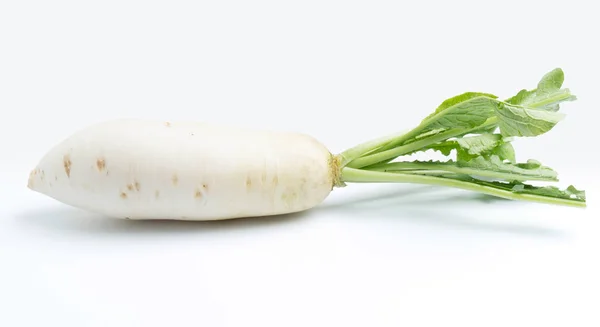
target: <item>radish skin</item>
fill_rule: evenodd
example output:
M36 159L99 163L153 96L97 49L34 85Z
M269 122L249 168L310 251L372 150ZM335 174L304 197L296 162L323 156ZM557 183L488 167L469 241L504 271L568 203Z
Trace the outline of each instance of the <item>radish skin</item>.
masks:
M254 130L222 125L194 122L166 122L147 120L123 119L96 124L77 132L50 150L40 161L30 175L28 188L69 205L115 218L141 219L213 220L282 214L302 211L320 204L337 184L338 169L335 158L326 147L312 137L298 133Z

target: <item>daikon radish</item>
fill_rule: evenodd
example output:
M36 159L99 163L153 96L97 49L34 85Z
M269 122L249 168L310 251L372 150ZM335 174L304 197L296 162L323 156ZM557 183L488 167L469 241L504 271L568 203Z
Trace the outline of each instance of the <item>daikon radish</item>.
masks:
M134 219L159 219L163 218L201 220L219 219L287 213L311 208L325 199L338 179L338 168L335 159L325 147L313 138L301 134L264 131L204 123L170 122L126 119L104 122L79 131L50 151L41 161L31 176L28 187L65 203L109 216Z
M57 145L44 155L29 176L28 187L63 203L111 217L130 219L214 220L282 214L303 211L321 204L335 187L343 187L350 183L416 183L452 187L509 199L582 207L586 205L585 192L571 186L565 189L530 185L527 181L557 181L557 172L534 160L518 163L511 142L513 138L537 136L549 132L564 116L558 112L560 102L576 100L568 89L561 88L564 78L563 70L555 69L542 77L536 89L524 90L504 101L489 93L467 92L446 100L417 126L409 131L379 138L334 154L318 140L305 134L260 130L199 122L167 122L137 119L114 120L96 124L78 131ZM455 155L451 160L440 162L406 161L412 153L429 150L439 151L447 156Z

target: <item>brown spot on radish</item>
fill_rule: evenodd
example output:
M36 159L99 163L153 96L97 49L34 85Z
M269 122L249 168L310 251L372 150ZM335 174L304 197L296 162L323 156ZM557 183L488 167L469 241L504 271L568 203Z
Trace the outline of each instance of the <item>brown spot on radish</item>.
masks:
M266 171L263 171L261 177L261 181L264 185L265 184L267 179L267 175Z
M171 123L170 122L166 122L163 124L167 127L171 127Z
M97 169L101 172L102 171L105 169L105 160L100 158L101 159L97 159L96 164Z
M127 194L125 192L121 192L120 195L120 196L122 199L126 199L127 198Z
M177 185L179 180L177 175L175 174L173 174L172 179L173 186L174 185L176 186Z
M246 182L246 188L249 189L250 189L252 185L252 181L250 177L247 177Z
M197 188L195 191L194 196L194 197L198 199L201 198L202 198L203 195L201 190Z
M278 176L274 176L273 180L272 181L273 185L276 186L278 185L279 181Z
M63 156L63 165L65 172L68 177L70 177L72 163L68 154L67 154Z
M55 179L53 180L57 181L58 178L55 174Z
M157 190L155 192L155 197L157 200L160 196L160 192L161 191Z
M137 191L138 191L140 190L140 186L139 182L135 181L133 182L135 183L131 183L127 185L127 189L130 191L133 191L135 189Z

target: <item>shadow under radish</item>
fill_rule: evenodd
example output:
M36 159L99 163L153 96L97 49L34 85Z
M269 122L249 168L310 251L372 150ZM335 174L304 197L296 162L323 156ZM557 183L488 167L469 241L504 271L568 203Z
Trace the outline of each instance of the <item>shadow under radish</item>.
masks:
M34 226L48 230L81 234L156 234L189 233L197 234L215 232L225 232L229 230L252 229L271 228L279 225L292 224L307 216L309 212L304 212L281 215L241 218L213 221L152 220L129 220L112 218L67 206L54 206L49 208L33 209L17 213L14 217L19 224Z
M506 210L507 206L511 206L511 215L519 215L520 209L541 204L520 202L473 192L443 188L432 186L414 186L399 185L396 189L363 193L341 198L325 203L314 210L320 213L342 215L349 219L360 219L371 220L375 219L379 221L391 219L411 224L442 226L445 228L465 230L476 232L506 233L519 235L563 238L568 236L566 231L552 226L537 224L531 210L525 210L517 223L514 219L501 220L488 213L490 209L499 210Z

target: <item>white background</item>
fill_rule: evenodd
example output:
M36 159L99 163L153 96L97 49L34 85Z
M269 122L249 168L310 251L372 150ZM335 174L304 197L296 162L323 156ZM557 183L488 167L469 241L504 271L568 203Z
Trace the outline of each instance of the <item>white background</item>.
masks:
M221 1L3 1L0 7L0 108L2 116L0 163L0 326L543 326L600 326L600 225L597 207L598 175L597 150L599 73L598 21L594 1ZM411 127L448 97L467 91L484 91L508 98L521 88L534 88L540 76L557 66L565 69L566 84L580 100L562 106L568 117L547 135L515 142L519 161L534 158L558 170L562 187L572 183L587 190L589 206L586 210L494 200L467 192L410 185L354 185L334 192L320 207L298 215L207 223L117 221L68 207L25 188L29 172L45 152L75 130L95 122L122 117L200 120L304 132L315 136L336 153L365 140Z

